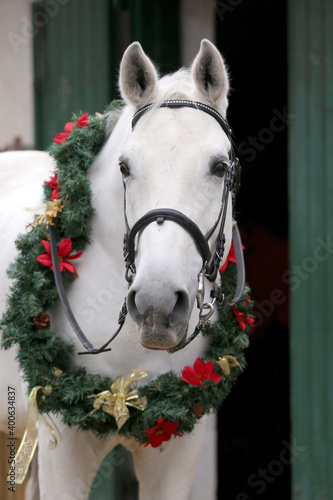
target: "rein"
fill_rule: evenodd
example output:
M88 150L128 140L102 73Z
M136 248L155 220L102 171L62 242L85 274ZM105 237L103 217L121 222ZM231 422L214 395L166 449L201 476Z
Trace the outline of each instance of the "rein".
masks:
M76 320L68 301L63 282L60 269L56 236L54 227L50 223L49 228L49 235L52 261L53 265L55 282L60 300L62 304L65 313L75 333L87 352L79 352L78 355L89 354L97 354L103 352L111 351L111 348L106 348L119 333L125 321L127 313L126 300L125 300L118 317L118 321L119 327L108 342L98 349L94 348L85 335Z
M236 255L237 277L237 284L235 294L232 300L228 303L222 292L218 290L215 284L221 260L224 254L225 238L224 230L229 196L233 188L235 192L233 203L240 186L240 173L241 169L238 159L235 155L232 139L232 131L227 121L214 109L200 102L184 100L170 100L162 102L159 106L173 108L188 107L202 111L216 119L226 134L231 144L229 155L229 164L226 170L220 210L217 219L208 233L204 236L199 227L183 213L173 209L163 208L149 211L136 222L130 230L126 213L126 189L124 183L124 214L126 230L124 237L124 258L126 266L125 278L131 284L136 273L135 264L135 236L152 222L157 222L160 226L166 220L177 223L190 233L196 244L203 261L203 267L198 277L199 283L197 298L197 305L199 309L199 320L193 332L184 343L169 350L168 353L173 353L187 346L201 331L205 323L214 314L214 305L217 300L222 307L235 305L242 298L245 282L245 270L241 238L236 224L234 221L232 237ZM95 354L110 351L107 347L118 334L124 325L127 313L126 298L119 314L118 321L118 328L111 338L97 350L88 340L77 322L69 304L64 287L60 270L55 231L54 227L50 223L49 228L50 246L56 286L65 313L75 333L86 351L77 354ZM132 131L141 117L154 106L154 102L140 109L133 115L132 126ZM204 282L205 278L214 284L214 288L211 292L211 302L204 303ZM216 244L216 249L212 256L208 242L220 223ZM205 314L204 310L209 310Z

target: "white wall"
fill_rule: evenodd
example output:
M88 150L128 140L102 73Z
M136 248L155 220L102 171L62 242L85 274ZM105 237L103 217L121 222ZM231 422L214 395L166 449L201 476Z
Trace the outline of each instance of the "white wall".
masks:
M32 0L0 0L0 150L11 143L16 137L20 137L23 147L33 147L34 138L33 103L33 73L32 50L32 28L30 20L31 16L30 11Z

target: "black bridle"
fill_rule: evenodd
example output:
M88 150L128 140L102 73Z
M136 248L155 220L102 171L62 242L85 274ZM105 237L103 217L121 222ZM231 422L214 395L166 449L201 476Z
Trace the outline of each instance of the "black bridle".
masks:
M170 220L180 225L191 234L203 259L203 266L205 277L211 282L215 282L220 264L221 259L223 258L225 242L225 236L224 232L229 196L233 188L236 196L240 186L240 172L241 168L238 159L236 158L232 139L232 131L227 121L214 109L200 102L185 100L168 100L163 102L157 107L164 108L175 108L188 107L202 111L216 119L229 139L231 145L229 155L229 162L226 168L224 176L224 184L219 214L215 222L205 236L196 224L184 214L174 209L163 208L150 211L144 215L130 228L127 220L126 209L126 186L124 182L124 208L126 231L124 238L124 257L126 265L126 279L131 283L135 270L135 237L138 232L141 231L149 224L156 221L158 224L162 224L165 220ZM135 113L132 122L133 131L137 123L142 116L156 104L152 103L140 109ZM219 225L219 230L217 236L215 251L212 256L208 242Z
M221 260L224 254L225 238L224 231L229 197L232 190L234 190L234 197L233 204L240 185L240 177L241 167L236 157L232 140L232 131L226 119L214 109L202 103L188 100L169 100L161 102L157 107L162 107L174 108L187 107L203 111L217 120L230 141L229 163L224 174L224 184L219 214L215 222L206 235L203 234L198 226L184 214L174 209L163 208L150 211L142 217L130 228L128 223L126 211L126 189L124 183L124 212L126 231L124 238L124 256L126 267L126 280L131 284L135 273L135 236L152 222L163 224L165 220L173 221L183 227L193 238L201 255L203 262L202 270L199 276L199 290L197 296L197 304L200 310L199 321L192 335L181 345L169 350L170 354L175 352L189 344L201 331L205 322L211 317L214 311L214 303L217 299L223 306L227 303L223 295L215 286L211 293L212 303L204 303L204 277L214 284L216 279ZM59 263L55 231L54 226L50 225L49 230L51 253L57 290L66 315L77 336L87 351L78 354L96 354L112 350L107 347L120 331L125 321L127 313L126 298L121 309L118 320L118 328L109 341L98 349L94 348L82 331L75 318L68 302L62 280ZM237 270L237 285L234 298L227 305L231 306L237 303L242 297L245 280L245 274L241 240L237 226L235 223L233 229L233 240L236 254ZM134 129L139 119L150 109L157 104L151 103L140 109L135 113L132 122L132 129ZM208 242L218 227L215 252L211 254ZM207 314L203 314L204 309L210 310Z

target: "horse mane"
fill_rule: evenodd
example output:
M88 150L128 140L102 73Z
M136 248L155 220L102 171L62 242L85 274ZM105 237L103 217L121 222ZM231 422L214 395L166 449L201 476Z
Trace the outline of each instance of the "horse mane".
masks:
M107 118L105 132L105 140L107 140L111 134L119 119L124 109L125 108L120 106L120 107L113 108L111 111L107 112Z

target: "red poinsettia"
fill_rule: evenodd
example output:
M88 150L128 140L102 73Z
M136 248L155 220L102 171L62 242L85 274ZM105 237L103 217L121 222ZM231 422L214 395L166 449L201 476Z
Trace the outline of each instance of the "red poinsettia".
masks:
M250 317L245 316L245 313L238 311L233 305L233 311L236 316L238 322L242 330L245 330L247 324L253 328L254 328L254 325L255 319Z
M174 431L179 427L179 423L168 421L164 421L164 418L158 418L157 425L151 428L143 430L147 434L149 438L144 446L148 446L150 444L155 448L159 446L162 442L170 440L172 435L176 435L181 437L183 435Z
M69 262L66 261L69 259L75 259L79 258L82 254L82 252L79 252L73 255L69 255L72 250L72 242L70 238L64 238L58 246L58 254L60 267L60 271L64 271L62 270L65 269L72 273L75 273L76 277L78 274L74 266ZM54 269L52 264L50 244L47 240L42 240L43 245L47 253L38 256L37 261L46 266L51 268L52 272Z
M75 123L73 122L67 122L64 127L65 131L66 132L58 133L54 139L54 142L60 145L66 143L68 137L71 133L75 127ZM76 126L79 128L87 127L89 124L88 113L85 113L78 118Z
M55 201L54 200L59 198L59 190L58 175L56 174L50 177L49 181L43 181L47 184L52 188L51 201Z
M231 246L227 258L223 265L219 269L221 273L224 273L227 267L229 262L236 264L236 258L234 244L232 241ZM242 245L242 249L244 250L245 249L244 245Z
M193 368L189 366L185 366L182 371L182 375L181 380L188 383L193 386L199 385L197 386L203 387L203 382L207 380L205 386L210 379L214 384L219 382L222 376L214 373L214 368L213 361L211 360L204 364L201 358L199 356L194 363Z

